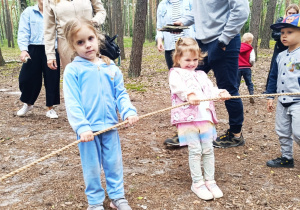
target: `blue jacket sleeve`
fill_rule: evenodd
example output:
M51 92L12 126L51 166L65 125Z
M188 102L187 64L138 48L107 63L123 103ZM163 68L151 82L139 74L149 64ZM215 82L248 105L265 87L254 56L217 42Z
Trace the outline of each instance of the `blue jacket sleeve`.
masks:
M277 91L277 87L278 71L278 67L277 60L275 61L273 65L271 70L270 71L269 80L268 78L268 83L266 91L267 95L268 94L276 93ZM272 98L274 98L273 96Z
M127 119L130 116L138 115L137 114L136 108L132 105L128 94L125 87L124 86L123 76L121 71L118 68L117 70L114 83L115 93L115 97L118 109L120 114L123 121Z
M70 65L67 65L67 66L64 72L63 87L64 97L67 114L69 122L74 131L79 135L84 132L91 130L90 122L85 118L85 114L83 106L81 102L81 98L78 80L78 78L75 72Z
M31 34L30 25L30 19L29 8L26 8L21 15L19 23L18 37L17 39L18 45L21 51L28 51L28 47L30 39L30 32Z

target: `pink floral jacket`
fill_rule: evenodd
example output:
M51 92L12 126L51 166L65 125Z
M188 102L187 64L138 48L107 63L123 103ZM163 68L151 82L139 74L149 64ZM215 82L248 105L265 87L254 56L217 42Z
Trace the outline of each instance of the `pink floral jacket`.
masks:
M194 71L178 68L171 68L169 75L169 81L171 92L172 106L178 105L187 102L187 97L190 93L194 93L201 99L212 98L216 98L223 90L213 86L213 84L205 72L201 71ZM200 105L190 105L184 106L177 108L171 110L171 123L174 124L197 121L209 120L216 124L218 123L213 100L208 102L200 102Z

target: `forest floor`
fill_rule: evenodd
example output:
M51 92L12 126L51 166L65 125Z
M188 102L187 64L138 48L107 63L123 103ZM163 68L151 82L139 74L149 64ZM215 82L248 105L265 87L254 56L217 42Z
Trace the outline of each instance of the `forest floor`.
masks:
M246 141L245 146L226 149L215 149L216 168L215 179L224 193L224 197L216 200L206 201L200 200L190 189L192 183L188 163L188 152L187 147L177 148L166 148L163 144L164 140L174 134L175 128L170 125L170 111L140 120L134 127L119 128L123 153L124 177L126 197L133 209L166 210L182 209L186 210L201 209L209 210L216 209L300 209L300 152L298 144L294 147L295 168L289 169L275 169L266 167L266 161L280 156L279 142L274 130L275 114L266 112L266 98L255 98L255 104L250 104L249 100L243 100L245 119L243 129L243 134ZM43 89L33 109L26 117L17 117L16 112L23 106L19 99L18 78L21 64L8 64L0 69L0 177L5 175L50 153L70 143L75 140L75 135L68 123L64 103L63 95L61 95L61 105L54 107L60 118L51 120L45 116L45 95ZM86 209L88 205L84 190L84 185L78 148L74 147L40 163L0 183L0 209ZM127 71L129 64L129 59L122 61L122 70L124 74L125 83L132 101L141 115L171 106L168 84L167 79L168 75L163 54L158 53L154 45L144 47L142 70L142 74L139 78L131 79L127 77ZM260 94L264 89L272 52L271 50L260 50L258 61L253 68L253 81L255 85L255 93ZM228 129L228 116L223 102L217 102L216 107L219 123L216 128L220 135ZM18 59L18 54L8 54L2 51L6 60ZM248 94L247 89L243 81L239 90L242 95ZM109 198L105 197L104 208L109 209ZM209 76L214 80L212 71ZM131 53L127 50L127 59Z

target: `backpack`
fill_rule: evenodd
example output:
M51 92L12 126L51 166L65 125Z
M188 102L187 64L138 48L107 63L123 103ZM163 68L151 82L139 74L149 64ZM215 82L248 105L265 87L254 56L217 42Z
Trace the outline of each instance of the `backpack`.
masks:
M100 49L101 56L102 55L109 57L112 61L113 60L117 59L120 55L121 51L119 47L114 41L117 37L119 35L115 35L115 36L111 38L107 35L103 35L105 36L104 45L105 46Z

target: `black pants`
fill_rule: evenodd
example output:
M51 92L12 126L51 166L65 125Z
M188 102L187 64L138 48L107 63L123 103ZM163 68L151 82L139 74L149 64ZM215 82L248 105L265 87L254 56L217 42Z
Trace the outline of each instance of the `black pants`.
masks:
M175 50L165 50L165 58L169 71L173 66L173 61L172 57L173 53Z
M25 63L22 66L19 77L19 87L22 94L21 95L20 100L25 103L33 105L37 99L40 92L42 85L42 81L44 77L44 84L46 92L46 106L49 107L55 105L60 104L60 61L59 56L56 50L56 59L58 67L57 70L51 70L47 65L47 60L45 52L45 48L44 45L28 45L28 52L31 58Z

